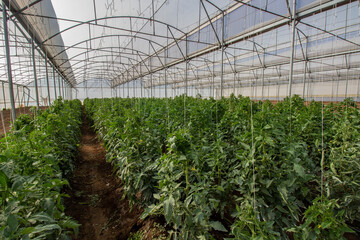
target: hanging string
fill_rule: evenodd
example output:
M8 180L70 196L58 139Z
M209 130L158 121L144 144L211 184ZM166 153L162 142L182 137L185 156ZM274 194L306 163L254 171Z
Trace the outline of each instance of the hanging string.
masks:
M254 133L253 116L253 102L254 101L250 100L251 120L251 153L252 165L253 183L253 205L254 213L256 213L256 184L255 167L254 149Z
M321 130L321 163L321 196L323 196L324 177L324 99L322 95L322 102L321 117L322 121Z

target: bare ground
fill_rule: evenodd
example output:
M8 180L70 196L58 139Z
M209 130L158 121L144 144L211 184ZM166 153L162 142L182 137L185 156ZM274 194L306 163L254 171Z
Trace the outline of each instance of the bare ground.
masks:
M133 227L139 223L139 218L142 212L141 208L135 207L131 210L128 201L122 198L122 191L119 180L113 174L111 164L106 162L105 157L105 150L98 140L94 131L90 126L88 120L84 117L82 128L82 139L79 148L79 153L73 178L69 181L72 189L68 191L70 198L66 200L66 213L74 218L81 224L79 236L74 239L89 240L106 240L119 239L117 240L127 239Z

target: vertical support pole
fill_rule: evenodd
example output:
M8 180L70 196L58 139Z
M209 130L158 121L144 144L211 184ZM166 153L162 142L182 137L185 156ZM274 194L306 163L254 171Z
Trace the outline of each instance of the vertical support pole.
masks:
M65 83L64 79L62 79L63 89L64 100L65 99L67 99L66 85L66 81Z
M45 61L46 77L47 86L48 98L48 104L49 108L51 105L51 98L50 91L49 80L48 67L47 58L46 60L47 56L45 54Z
M102 83L104 82L100 81L101 95L102 100L104 98L103 93L103 88Z
M348 79L349 68L347 68L346 75L346 80L345 95L345 100L348 96L348 85L349 77Z
M235 97L236 95L236 71L234 71L234 78L233 89L233 93Z
M94 10L95 22L97 25L97 18L96 5L95 0L93 0L93 6ZM90 25L89 26L90 28Z
M24 108L26 105L25 100L26 102L25 97L25 88L23 85L23 97L22 95L23 103Z
M291 49L290 68L289 76L288 91L288 96L291 97L292 95L292 89L293 73L294 55L295 47L294 49L295 39L295 34L296 16L296 0L293 0L293 4L292 23L292 34L291 45Z
M32 57L33 67L34 83L35 90L36 102L37 107L39 110L39 98L38 87L37 76L36 69L35 52L35 47L33 39L32 42Z
M64 88L64 80L60 75L61 79L62 91L62 95L64 99L66 98Z
M57 98L56 83L55 72L55 68L53 68L53 81L54 87L55 101Z
M213 53L213 60L212 69L213 67L212 76L212 85L210 85L211 96L214 98L215 98L215 53Z
M88 87L88 83L86 80L84 83L85 93L85 97L88 98L88 88L87 85Z
M346 63L346 80L345 95L345 99L347 98L348 94L348 83L349 79L348 75L350 66L350 55L346 56L348 55L345 55Z
M307 67L307 60L308 62L307 55L308 41L308 37L305 38L306 43L305 48L305 54L304 69L303 84L303 99L305 99L305 95L306 79L306 75L308 70Z
M129 95L130 91L129 86L129 82L127 82L127 98L131 97Z
M27 106L26 104L27 108L29 106L30 98L30 89L28 88L27 87L28 93Z
M66 85L66 83L64 79L63 78L63 82L64 86L63 84L64 88L63 86L64 96L66 100L67 98Z
M2 88L4 103L4 107L6 110L6 99L5 90L5 86L3 85L5 85L3 81L2 84Z
M135 98L136 97L135 92L135 81L137 80L133 80L133 97Z
M164 75L165 79L165 98L169 97L168 96L167 91L168 86L167 85L167 70L168 72L167 63L168 53L168 49L166 49L165 51L164 49L164 54L165 60L164 58L165 66L165 77ZM168 34L169 36L169 31L167 28L167 47L169 44L169 39Z
M164 73L165 87L165 98L169 97L168 96L167 91L167 66L166 68L167 62L167 57L165 53L165 65ZM167 51L164 52L166 53Z
M265 100L264 99L264 78L265 74L264 73L266 64L265 66L265 48L263 48L263 52L264 50L263 54L262 69L262 92L261 101Z
M18 105L19 109L21 105L20 93L19 90L19 85L16 85L17 91Z
M150 85L151 83L150 90L150 96L152 99L153 95L153 77L151 72L150 77Z
M59 93L59 97L60 96L63 98L62 96L61 87L60 77L57 71L58 82Z
M122 86L123 93L122 97L125 98L125 83L123 83Z
M222 13L222 18L221 37L221 69L220 92L220 98L224 97L223 96L223 81L224 63L224 53L225 49L224 42L224 26L225 16L223 11Z
M9 42L8 33L8 20L6 12L6 7L4 2L2 2L3 16L3 25L4 33L5 47L6 55L7 69L8 83L9 93L12 112L12 121L15 122L16 116L15 104L13 88L12 73L11 65L10 52ZM4 100L5 102L5 97Z
M185 68L185 95L187 98L188 94L188 40L187 42L188 37L186 34L185 43L186 44L185 51L185 65L186 63Z

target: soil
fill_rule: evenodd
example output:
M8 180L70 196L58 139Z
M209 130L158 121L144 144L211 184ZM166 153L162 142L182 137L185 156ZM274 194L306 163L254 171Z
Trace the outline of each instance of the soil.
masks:
M7 132L9 131L11 127L12 117L11 110L9 109L5 109L7 110L2 110L4 121L5 128L5 132ZM32 112L30 110L31 107L22 107L20 108L16 108L16 116L18 116L21 114L32 114ZM0 118L0 139L4 134L4 130L1 117ZM40 107L40 109L45 109L48 107Z
M120 181L113 173L111 164L106 162L105 155L105 150L96 136L95 132L90 126L88 119L83 117L82 132L82 138L79 148L79 152L73 177L70 181L71 188L67 192L71 197L65 200L66 210L66 214L71 216L81 224L78 237L74 237L74 239L89 240L117 240L127 239L134 226L139 225L139 218L143 211L138 207L135 206L131 209L127 200L122 198L122 190Z

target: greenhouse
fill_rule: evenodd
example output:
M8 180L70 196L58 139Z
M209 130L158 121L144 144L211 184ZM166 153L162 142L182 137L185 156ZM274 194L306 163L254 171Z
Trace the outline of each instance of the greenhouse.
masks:
M1 0L0 49L0 239L190 239L287 239L291 240L304 239L360 239L360 1L350 0L115 0Z

